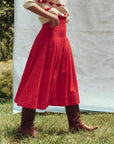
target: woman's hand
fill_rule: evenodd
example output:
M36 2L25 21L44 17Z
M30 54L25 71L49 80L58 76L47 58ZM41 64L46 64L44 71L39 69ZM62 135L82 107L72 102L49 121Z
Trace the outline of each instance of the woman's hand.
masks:
M69 22L69 17L66 18L66 23Z
M60 23L57 15L55 15L50 21L50 27L53 28L59 24Z
M33 12L34 12L34 13L49 19L50 21L50 27L52 28L58 25L59 23L59 21L57 13L53 12L54 13L51 13L45 10L38 5L34 5L36 6L32 6L27 9L31 11Z

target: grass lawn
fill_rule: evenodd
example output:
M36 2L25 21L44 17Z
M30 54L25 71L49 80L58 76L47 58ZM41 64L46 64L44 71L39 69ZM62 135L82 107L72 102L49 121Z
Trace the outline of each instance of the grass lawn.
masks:
M12 109L12 100L8 100L1 98L0 99L0 144L114 144L114 114L106 113L96 113L90 114L82 113L82 120L87 124L92 125L96 125L96 123L99 127L99 129L92 132L86 132L80 131L80 133L77 133L73 134L68 131L68 124L66 114L58 114L54 113L44 114L37 113L35 118L35 122L34 123L36 128L41 132L42 136L34 139L30 137L26 136L21 136L19 133L19 128L21 116L21 114L13 114Z

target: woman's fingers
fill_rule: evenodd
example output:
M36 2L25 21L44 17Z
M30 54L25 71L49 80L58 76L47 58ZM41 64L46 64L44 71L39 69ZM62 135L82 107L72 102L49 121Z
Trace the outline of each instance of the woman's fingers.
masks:
M53 18L50 22L50 27L53 28L59 24L59 20L57 16L55 16L54 19Z
M69 22L69 17L66 18L66 23Z
M51 21L50 23L50 27L53 28L59 24L59 23L55 21Z

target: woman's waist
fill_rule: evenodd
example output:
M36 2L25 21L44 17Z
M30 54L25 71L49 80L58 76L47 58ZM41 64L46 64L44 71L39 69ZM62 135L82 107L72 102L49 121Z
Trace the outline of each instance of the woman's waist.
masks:
M39 19L42 25L46 23L50 22L50 19L46 18L42 16L39 16ZM65 22L66 21L66 17L60 16L58 16L58 17L60 21L61 22Z
M42 27L41 31L46 34L51 36L64 37L66 36L66 18L59 16L58 15L59 21L60 23L56 26L53 28L50 27L50 22L48 22L42 25Z

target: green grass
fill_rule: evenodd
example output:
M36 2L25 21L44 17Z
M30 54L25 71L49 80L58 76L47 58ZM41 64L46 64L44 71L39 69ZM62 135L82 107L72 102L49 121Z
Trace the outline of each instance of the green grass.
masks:
M4 100L2 97L0 107L0 144L114 144L114 114L108 113L91 113L93 114L82 113L82 119L86 124L91 125L98 125L99 129L92 132L86 132L80 131L80 133L71 134L68 129L68 124L66 114L48 113L50 114L36 114L35 120L34 124L38 131L41 132L42 136L34 139L30 137L21 136L19 133L19 128L21 116L21 114L13 114L12 109L12 100Z

